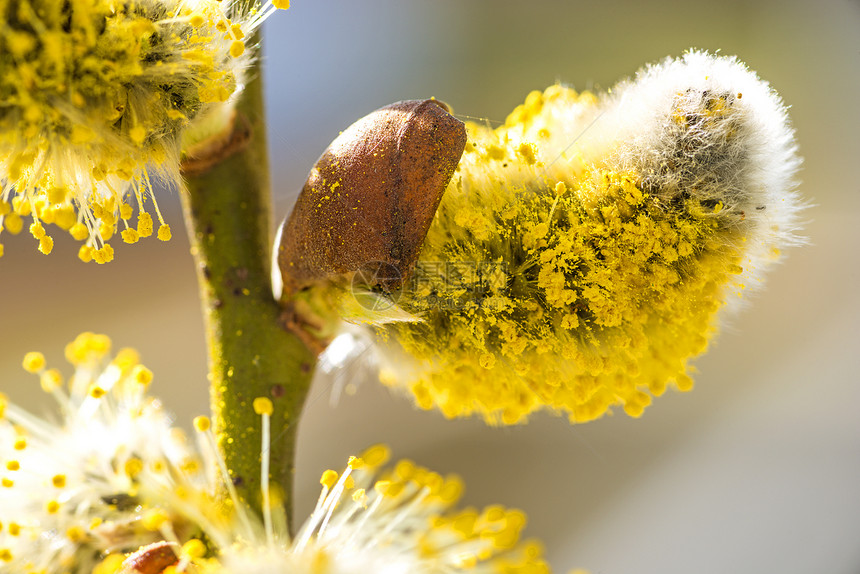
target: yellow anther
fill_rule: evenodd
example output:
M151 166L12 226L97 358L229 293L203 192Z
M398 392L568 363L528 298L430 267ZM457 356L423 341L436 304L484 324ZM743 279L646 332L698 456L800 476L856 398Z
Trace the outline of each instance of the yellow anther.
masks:
M374 485L374 489L379 495L384 496L392 490L393 484L391 481L385 480L379 480Z
M145 386L150 384L153 380L154 376L152 371L146 367L138 364L133 367L131 374L131 378L137 383Z
M361 456L361 457L369 467L376 468L388 462L390 455L390 448L383 444L378 444L367 449Z
M121 232L121 236L124 242L128 244L133 244L139 241L140 235L135 228L127 228Z
M119 350L112 361L112 363L124 371L131 369L139 363L140 359L140 355L135 349L126 347ZM132 376L134 377L136 373L132 372Z
M31 373L36 373L44 369L46 362L44 355L40 352L28 352L25 356L22 363L24 370Z
M103 241L107 241L111 239L114 233L115 229L114 225L106 223L102 223L99 227L99 236Z
M206 416L201 415L194 418L193 420L193 424L196 430L200 432L205 432L209 430L211 426L211 420Z
M137 230L141 238L149 237L153 231L153 222L152 218L150 214L145 212L141 212L138 216Z
M13 235L16 235L22 231L24 222L21 216L17 213L12 212L4 217L3 224L6 230Z
M44 237L46 233L44 228L41 222L37 221L30 225L29 230L32 236L36 239L40 239Z
M27 446L27 441L25 437L20 436L15 439L13 447L16 450L24 450Z
M395 466L394 470L397 477L401 480L410 480L415 475L416 467L414 463L407 459L400 459Z
M270 399L266 397L258 397L253 400L253 408L256 414L260 415L264 415L271 416L273 412L273 405Z
M158 230L157 236L159 240L164 241L169 241L172 237L172 233L170 228L168 224L161 224Z
M245 47L244 43L240 40L234 40L230 46L230 55L235 58L239 57L245 52Z
M59 488L64 488L66 485L66 476L63 474L57 474L52 477L52 483L54 487Z
M121 554L111 554L94 567L92 574L115 574L121 571L122 565L125 560L125 555Z
M201 465L198 458L190 456L185 458L180 462L179 467L182 472L186 474L191 475L195 474L200 471Z
M165 523L169 522L169 517L165 510L159 509L149 509L144 514L141 520L141 524L144 529L151 531L158 531Z
M190 25L194 27L199 27L204 24L206 20L202 14L198 13L191 14L189 21Z
M204 543L197 539L191 539L183 545L180 552L181 556L187 557L193 559L198 559L203 557L207 554L207 549Z
M75 239L79 241L86 239L89 235L89 231L84 223L78 222L71 226L69 230L70 235Z
M452 504L458 500L462 494L464 487L463 481L457 477L449 477L438 493L439 498L445 503Z
M31 205L26 196L18 196L13 199L12 204L14 212L20 216L25 217L31 214L32 209Z
M19 461L15 460L9 460L6 464L6 469L10 471L17 471L20 469L20 465Z
M16 536L20 535L21 528L19 524L14 522L10 522L8 526L7 531L11 536Z
M126 220L132 217L133 212L133 208L130 204L122 203L119 210L120 215L121 219Z
M273 0L272 4L275 8L283 10L286 10L290 8L290 0Z
M94 251L92 247L85 245L80 247L78 253L78 257L82 262L87 263L93 260L94 256Z
M69 527L66 531L66 536L71 542L75 543L79 543L83 541L86 537L86 533L83 528L77 525Z
M59 204L63 203L66 199L68 193L68 189L63 187L51 187L46 193L47 199L50 204Z
M320 484L328 488L331 488L337 483L339 476L337 472L333 470L325 470L320 479Z
M233 23L230 28L232 34L235 39L240 40L246 36L242 30L240 25Z
M89 391L89 396L93 398L98 399L104 396L108 392L101 387L97 385L93 385Z
M0 480L0 484L2 484L2 486L6 488L10 488L14 486L14 481L6 477L5 477Z
M39 239L39 246L38 250L44 254L47 255L52 252L54 243L52 237L45 235Z
M14 557L10 549L6 548L0 548L0 561L7 562L11 562Z
M113 260L114 256L114 250L109 244L105 244L101 249L95 251L94 258L97 263L101 264L109 262Z
M365 464L364 460L362 458L354 456L350 456L348 460L348 467L354 470L356 470L364 468Z
M133 479L137 477L142 471L144 467L143 461L136 457L131 457L125 462L124 467L125 474L129 477Z
M147 132L143 126L137 125L129 130L129 136L132 141L140 146L146 138Z
M56 514L60 508L60 504L54 500L49 500L45 505L45 510L50 514Z

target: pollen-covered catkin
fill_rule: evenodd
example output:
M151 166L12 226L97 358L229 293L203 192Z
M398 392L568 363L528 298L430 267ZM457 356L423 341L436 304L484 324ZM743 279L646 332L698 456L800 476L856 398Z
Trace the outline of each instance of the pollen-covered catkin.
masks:
M391 323L375 327L382 351L384 384L410 390L420 408L436 408L449 417L480 415L492 424L521 422L531 412L544 408L567 414L573 423L596 419L617 405L635 417L671 384L682 391L692 388L689 361L704 352L716 331L718 310L735 305L744 291L759 287L763 272L786 245L794 243L799 203L793 178L799 162L783 103L771 88L736 59L692 52L643 69L636 77L599 96L558 86L531 93L497 130L470 124L466 151L437 211L410 282L391 299L421 321Z
M176 0L77 0L68 3L51 0L0 0L0 221L0 229L17 235L26 221L43 254L52 251L53 239L44 225L52 224L84 243L78 255L83 261L108 262L114 257L108 241L119 232L127 244L152 234L152 212L162 225L157 236L163 241L171 237L156 203L151 176L170 187L180 186L179 164L183 132L226 115L235 94L242 88L244 71L253 60L253 51L244 48L264 19L275 10L271 0L256 8L237 0L199 0L192 3Z

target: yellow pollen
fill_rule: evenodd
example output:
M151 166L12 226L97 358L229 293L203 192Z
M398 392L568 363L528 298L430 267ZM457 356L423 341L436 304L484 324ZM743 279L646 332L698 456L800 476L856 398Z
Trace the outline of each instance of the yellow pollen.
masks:
M204 543L197 539L191 539L182 546L180 553L183 556L193 559L197 559L202 558L206 555L207 549Z
M159 530L163 525L169 522L169 517L165 511L161 509L149 509L144 514L141 520L141 524L144 529L155 532Z
M339 476L337 472L333 470L326 470L322 475L320 480L320 484L328 488L331 488L337 483Z
M63 376L58 369L49 369L39 376L39 383L42 387L42 390L48 393L52 393L63 387Z
M52 237L46 235L39 239L39 246L38 250L44 254L47 255L52 252L54 243Z
M244 43L240 40L235 40L231 43L230 50L230 55L235 58L239 57L245 52L245 47Z
M361 457L367 465L372 468L376 468L388 462L391 453L388 446L380 444L368 448L361 456Z
M142 471L144 467L143 461L141 459L134 457L128 459L125 463L124 468L126 475L133 479L137 477Z
M157 236L159 240L167 242L171 239L172 235L170 228L168 224L161 224L158 230Z
M79 526L75 525L70 527L66 530L66 536L71 542L76 543L80 543L86 538L86 534L83 528Z
M46 361L44 355L39 352L28 352L24 357L22 365L27 372L33 373L37 373L46 367Z
M32 236L36 239L42 239L46 233L44 228L41 223L37 221L30 225L29 229Z
M139 240L140 236L136 229L130 228L121 231L121 236L124 242L128 244L134 244Z
M253 408L256 414L261 415L266 415L271 416L273 412L273 405L270 399L263 397L256 397L253 402Z
M153 381L154 376L151 370L146 367L142 365L135 365L132 370L131 374L131 378L137 383L144 386L148 385Z

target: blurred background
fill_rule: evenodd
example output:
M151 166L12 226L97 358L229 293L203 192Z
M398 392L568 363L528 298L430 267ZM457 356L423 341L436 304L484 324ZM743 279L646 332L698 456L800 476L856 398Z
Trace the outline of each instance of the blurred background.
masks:
M276 14L267 24L264 55L277 218L285 217L312 164L338 132L371 110L396 100L434 96L449 103L459 116L498 122L532 90L560 81L581 89L605 89L646 63L696 47L738 56L778 90L790 107L804 161L801 191L815 206L806 212L809 246L793 249L749 308L731 320L707 355L698 360L695 391L663 395L638 421L620 414L575 427L562 418L535 415L526 426L493 430L476 421L444 421L439 414L419 412L370 381L331 406L331 378L317 378L300 429L296 513L303 520L316 500L320 472L343 466L348 455L382 440L396 452L441 472L459 472L467 482L466 502L477 506L499 502L525 510L530 518L527 535L542 539L557 573L581 566L595 574L860 573L860 371L860 192L856 168L860 153L860 5L856 0L778 1L723 0L719 2L606 0L599 2L484 0L295 0L289 12ZM104 266L78 263L75 242L58 240L52 256L41 256L32 237L3 235L6 254L0 261L0 299L3 303L0 351L0 390L38 412L49 407L34 377L21 371L20 360L26 351L41 349L54 366L62 366L63 345L84 329L110 334L117 346L135 346L157 375L153 387L183 426L208 409L203 331L194 273L175 192L158 198L175 233L167 245L150 238L131 248L115 241L116 261Z

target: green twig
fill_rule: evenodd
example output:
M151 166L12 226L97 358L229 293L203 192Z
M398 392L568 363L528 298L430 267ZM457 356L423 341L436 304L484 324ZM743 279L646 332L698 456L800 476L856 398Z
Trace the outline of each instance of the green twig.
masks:
M260 510L260 463L261 421L251 405L255 397L264 396L272 399L271 479L281 487L286 511L290 517L296 433L299 415L310 383L315 357L297 337L285 329L279 319L280 309L271 292L271 204L261 82L257 68L257 79L249 83L238 105L236 125L231 143L214 155L214 165L186 170L188 194L183 194L184 213L196 263L206 326L213 421L217 442L241 497L254 509Z

